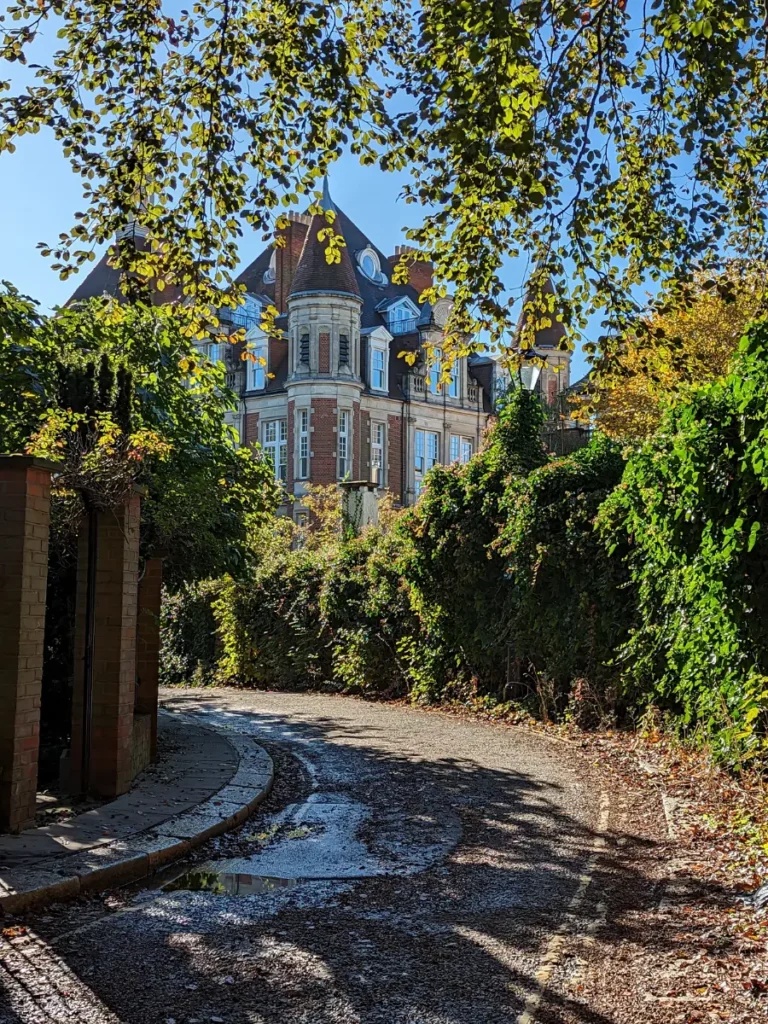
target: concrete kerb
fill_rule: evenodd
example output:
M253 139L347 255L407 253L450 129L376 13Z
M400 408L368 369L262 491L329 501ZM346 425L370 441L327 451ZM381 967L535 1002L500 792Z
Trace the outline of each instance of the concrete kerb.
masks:
M141 880L185 855L211 838L242 824L266 798L272 788L274 769L271 756L248 736L226 735L225 740L236 749L239 758L237 769L228 782L210 797L192 808L142 832L60 858L62 865L51 870L32 867L13 870L0 877L0 914L12 914L48 903L73 898L81 893L92 892Z

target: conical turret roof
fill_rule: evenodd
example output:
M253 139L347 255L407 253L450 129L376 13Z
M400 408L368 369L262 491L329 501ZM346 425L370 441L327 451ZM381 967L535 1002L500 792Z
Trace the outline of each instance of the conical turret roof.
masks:
M338 215L330 226L324 215L314 215L310 224L296 269L291 288L290 297L309 292L327 292L347 294L360 298L361 294L351 257L345 239L340 248L341 254L340 262L329 263L326 257L328 238L319 239L317 235L325 229L332 227L336 235L344 237ZM331 198L326 176L324 183L322 205L324 210L337 210Z

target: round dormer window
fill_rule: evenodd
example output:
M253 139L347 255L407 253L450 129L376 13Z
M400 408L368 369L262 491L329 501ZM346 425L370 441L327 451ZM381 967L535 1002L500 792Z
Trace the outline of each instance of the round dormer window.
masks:
M273 249L268 267L263 274L263 283L268 284L276 283L276 250Z
M366 278L376 284L382 286L386 284L388 279L384 273L382 273L379 257L371 247L367 247L358 253L357 258L358 267Z

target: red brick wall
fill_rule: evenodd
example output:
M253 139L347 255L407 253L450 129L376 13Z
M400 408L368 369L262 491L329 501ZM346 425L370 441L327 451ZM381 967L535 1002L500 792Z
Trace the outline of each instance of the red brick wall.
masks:
M388 488L399 501L403 501L402 488L402 477L403 463L402 450L403 428L402 416L388 416L387 431L388 461L388 469L387 484Z
M117 512L99 513L93 656L93 692L89 791L100 796L115 796L128 791L133 777L133 726L136 689L136 667L140 498L137 493ZM77 628L72 727L72 775L78 787L81 783L85 640L85 617L88 541L88 530L83 528L79 542Z
M244 417L244 436L243 440L246 445L253 445L259 441L259 413L246 413Z
M313 455L311 462L311 482L317 484L335 483L337 479L336 438L337 414L337 400L332 398L315 398L312 403L311 421L314 428L311 438L311 448Z
M50 471L28 458L0 457L0 830L18 831L34 824L39 736L40 698L42 673L49 532Z
M137 770L137 756L143 767L156 756L160 634L159 625L161 606L162 578L162 558L150 558L146 563L138 589L138 601L136 671L138 685L136 707L137 714L149 716L149 747L146 753L137 754L137 740L141 743L141 738L134 735L134 776Z
M431 262L417 262L409 264L409 284L420 293L425 289L432 286L433 282L434 267ZM399 263L401 254L397 253L389 258L389 262L393 268Z
M319 364L318 368L320 373L330 373L330 335L324 332L319 334Z
M292 219L286 228L279 233L286 239L286 245L276 249L276 262L275 303L279 311L283 314L287 309L287 301L296 267L302 250L307 231L307 225L301 221Z

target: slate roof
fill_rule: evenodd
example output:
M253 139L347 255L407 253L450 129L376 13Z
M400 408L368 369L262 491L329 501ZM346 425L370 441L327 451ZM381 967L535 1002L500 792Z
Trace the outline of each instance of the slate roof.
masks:
M360 290L348 246L340 246L341 260L337 263L329 263L326 257L328 239L318 240L318 234L329 226L323 215L314 215L308 230L291 285L290 295L294 296L309 292L332 292L349 294L360 298ZM346 236L345 232L341 229L337 219L333 226L335 231Z
M125 304L128 300L121 286L122 273L111 262L116 253L116 245L111 245L96 264L81 282L67 301L66 305L96 297L108 295ZM152 288L150 294L151 303L157 306L176 301L182 297L182 289L171 286L162 291ZM141 235L134 236L134 243L139 251L146 249L146 239Z
M266 294L270 301L274 301L274 283L270 284L264 282L264 273L269 269L273 248L271 244L251 262L236 278L237 282L244 284L248 292L255 295Z

